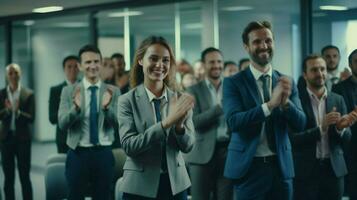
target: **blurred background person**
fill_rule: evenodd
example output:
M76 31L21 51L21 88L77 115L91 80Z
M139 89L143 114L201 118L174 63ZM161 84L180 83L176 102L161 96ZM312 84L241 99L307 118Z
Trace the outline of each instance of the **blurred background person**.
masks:
M32 186L30 178L31 146L31 124L33 123L35 116L35 103L33 91L21 85L21 67L17 64L13 63L6 67L6 77L9 85L0 91L0 119L2 123L2 128L0 137L2 145L1 153L2 163L2 167L5 178L4 183L5 200L15 200L15 194L14 187L15 181L15 159L16 159L22 191L23 200L31 200L33 197Z
M338 47L333 45L326 45L328 46L324 46L321 50L321 54L323 58L326 62L327 66L327 71L326 84L328 91L331 91L333 85L337 84L340 80L339 65L341 57L340 55L340 51Z
M223 56L221 50L210 47L201 52L201 56L206 72L205 79L197 84L190 87L187 91L194 96L196 104L193 111L193 120L196 132L196 142L191 152L185 155L185 160L189 163L190 175L192 183L191 189L192 199L197 200L209 200L212 195L214 200L231 200L233 191L231 180L227 179L223 175L230 135L224 117L222 108L223 76Z
M357 103L357 49L355 49L349 54L348 60L349 66L352 72L352 76L343 81L342 81L337 84L333 86L332 91L339 94L344 98L347 108L347 112L350 112L356 109ZM357 200L357 192L356 188L357 182L357 123L350 127L352 135L350 144L345 151L345 155L347 162L348 173L346 178L345 185L345 189L349 196L350 200Z
M121 92L121 94L124 94L129 91L129 73L125 71L125 67L126 65L123 54L119 53L114 53L111 57L112 60L114 65L115 73L115 77L113 81L108 83L116 86L120 88Z
M79 61L77 56L71 55L64 58L62 64L66 80L61 83L57 85L50 88L49 107L49 119L51 123L51 124L56 125L56 142L57 152L60 153L67 153L68 149L66 142L67 135L67 131L62 131L58 126L58 112L60 100L61 93L63 88L68 85L76 84L79 71Z
M250 63L250 62L249 58L241 58L243 59L239 60L239 65L238 63L239 71L242 71L249 67Z
M205 69L202 61L201 60L197 60L194 64L193 68L194 72L194 75L198 82L199 81L200 81L204 79L205 77Z
M232 61L226 61L224 64L224 68L223 75L224 77L228 77L233 75L239 72L239 69L236 63Z
M107 83L114 83L115 79L115 69L113 61L112 62L111 58L106 57L104 58L103 59L103 65L100 72L100 76L103 81Z
M189 87L197 83L197 79L195 77L192 73L187 73L183 75L181 83L181 89L183 90L185 90Z
M176 79L178 83L181 83L182 79L184 74L189 73L193 73L193 69L191 65L187 60L183 59L182 59L178 61L177 62L177 68L176 75Z

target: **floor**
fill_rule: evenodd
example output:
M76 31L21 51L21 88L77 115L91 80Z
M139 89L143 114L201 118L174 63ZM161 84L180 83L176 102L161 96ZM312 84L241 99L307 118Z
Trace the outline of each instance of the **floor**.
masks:
M30 174L32 182L34 199L36 200L40 200L45 199L45 189L44 178L46 161L49 156L56 153L56 147L54 142L47 143L43 143L35 142L32 145L32 152L31 157L32 155L31 164L31 174ZM19 181L18 174L16 174L15 189L16 199L22 199L20 183ZM4 178L2 170L0 170L0 182L1 192L3 195L3 186Z

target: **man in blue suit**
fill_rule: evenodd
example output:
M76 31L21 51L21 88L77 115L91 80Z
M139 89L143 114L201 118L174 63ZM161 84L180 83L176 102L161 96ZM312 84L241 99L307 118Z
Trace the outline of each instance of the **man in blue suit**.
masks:
M251 61L250 66L245 70L231 77L225 79L223 87L223 107L228 126L232 133L230 143L228 147L228 152L225 169L225 176L234 180L234 188L236 195L236 199L242 200L249 199L277 199L282 200L287 199L292 199L292 179L294 176L294 172L290 141L288 135L288 128L292 130L301 130L305 127L306 118L300 103L296 87L291 79L272 69L271 61L274 49L274 41L270 23L265 21L263 22L251 22L245 29L242 35L245 50L249 53Z

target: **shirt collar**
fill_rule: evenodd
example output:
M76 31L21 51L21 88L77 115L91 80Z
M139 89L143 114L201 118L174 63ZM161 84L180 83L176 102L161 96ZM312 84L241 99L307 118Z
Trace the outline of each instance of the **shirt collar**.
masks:
M207 78L205 78L205 82L209 89L210 88L211 89L215 89L215 88L211 81ZM223 83L223 79L221 78L220 77L221 82L219 86L219 89L221 87Z
M18 86L15 92L13 93L19 93L21 89L21 83L19 82ZM10 85L8 85L7 88L7 92L10 94L12 94L10 89Z
M263 73L255 68L250 64L249 67L256 81L258 81L260 77L264 74L270 75L269 76L270 79L272 76L272 67L270 67L268 71L265 73Z
M310 97L311 98L312 98L319 101L324 100L327 98L327 92L328 94L327 89L328 88L324 87L325 88L324 93L321 98L320 100L307 86L306 88L308 93Z
M145 85L144 87L147 94L150 102L152 102L153 99L163 99L163 98L167 101L168 101L167 94L167 88L164 84L164 90L161 96L160 97L156 97Z
M83 80L83 84L85 89L89 89L90 86L97 86L98 90L99 89L101 85L101 81L100 78L97 82L97 83L94 84L90 83L84 76Z

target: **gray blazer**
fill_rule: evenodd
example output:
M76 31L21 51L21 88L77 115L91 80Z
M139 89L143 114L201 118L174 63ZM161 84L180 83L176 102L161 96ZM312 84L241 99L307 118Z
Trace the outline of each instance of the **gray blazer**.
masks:
M213 155L215 149L217 130L219 116L223 115L222 107L218 105L213 105L213 103L210 92L207 85L204 80L189 88L187 91L192 94L195 98L195 106L193 110L193 121L195 126L196 132L195 139L196 137L196 142L191 152L184 155L186 161L190 163L197 164L204 164L208 163L211 159Z
M68 131L67 141L67 145L72 149L76 148L80 140L82 134L82 125L85 111L82 108L79 113L75 109L73 101L73 97L77 87L81 88L80 89L81 101L81 105L85 105L85 97L83 81L74 85L67 86L62 90L60 104L58 114L58 122L59 128L64 131ZM109 135L110 140L113 141L114 139L114 127L118 126L117 121L116 113L117 107L117 99L120 94L120 90L112 86L106 84L102 82L99 91L99 97L102 97L104 93L107 89L109 87L114 91L111 102L109 106L108 110L105 111L102 109L99 110L99 129L103 129L104 133ZM102 98L99 98L99 105L101 105Z
M294 132L290 135L293 148L294 165L297 179L305 179L311 177L313 169L316 163L316 143L320 138L320 129L317 125L314 115L309 95L306 89L300 91L300 97L303 109L307 118L307 122L305 130L301 132ZM342 137L338 135L334 126L330 126L328 131L329 139L330 158L332 167L336 177L341 177L347 174L347 170L344 156L343 147L349 143L351 136L350 128L346 128ZM341 115L346 114L346 106L343 98L339 95L332 92L328 92L326 103L326 113L331 112L334 106Z
M120 187L121 191L128 193L152 198L156 198L159 185L161 162L161 142L166 142L166 150L168 171L171 184L171 188L174 195L185 190L191 185L184 161L180 151L185 152L189 152L192 148L194 141L194 129L192 121L192 111L185 123L185 134L182 136L176 136L174 128L170 128L166 131L162 128L161 123L155 123L153 110L143 84L131 90L119 98L118 105L118 117L120 138L122 147L128 156L123 168L124 170L123 181ZM168 102L170 106L170 99L176 94L169 90L168 93ZM165 131L168 136L165 138Z

